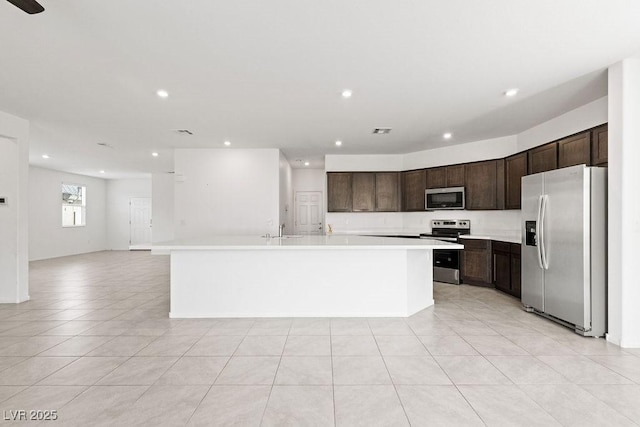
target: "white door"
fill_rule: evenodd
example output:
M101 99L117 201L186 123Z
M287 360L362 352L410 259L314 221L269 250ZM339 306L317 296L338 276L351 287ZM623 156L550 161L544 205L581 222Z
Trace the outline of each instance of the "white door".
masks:
M151 198L130 198L130 249L150 249L152 241L152 214L151 216L152 208Z
M322 192L312 191L297 191L295 195L295 234L304 235L323 234L322 197Z

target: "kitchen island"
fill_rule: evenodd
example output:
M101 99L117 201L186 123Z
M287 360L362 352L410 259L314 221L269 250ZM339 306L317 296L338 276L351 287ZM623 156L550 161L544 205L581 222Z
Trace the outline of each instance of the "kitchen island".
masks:
M380 316L407 317L433 304L433 249L443 248L462 249L463 245L427 239L412 239L341 235L316 236L286 236L282 237L222 236L160 243L153 246L153 253L169 253L171 259L170 318L263 317L375 317Z

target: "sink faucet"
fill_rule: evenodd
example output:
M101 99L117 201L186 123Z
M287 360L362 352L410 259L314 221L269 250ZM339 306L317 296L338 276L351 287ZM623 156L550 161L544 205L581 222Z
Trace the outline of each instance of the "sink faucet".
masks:
M283 237L283 236L285 225L283 222L279 227L279 237Z

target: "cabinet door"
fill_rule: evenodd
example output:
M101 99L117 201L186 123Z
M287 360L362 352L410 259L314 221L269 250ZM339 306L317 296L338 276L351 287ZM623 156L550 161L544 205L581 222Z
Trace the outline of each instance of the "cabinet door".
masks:
M591 141L592 147L591 146L592 165L597 166L606 165L608 162L608 125L606 124L592 130L592 137Z
M518 244L511 244L511 294L521 299L521 246Z
M560 168L583 164L589 166L591 163L590 159L591 155L591 132L587 132L565 138L557 142L558 146L558 167Z
M327 176L328 204L328 212L350 212L352 208L352 173L328 173Z
M352 202L353 204L352 211L357 212L363 212L374 211L375 205L375 173L365 172L354 172L352 178Z
M528 152L528 173L533 174L547 171L557 169L558 165L557 160L557 143L553 142L530 150Z
M442 188L447 187L447 167L438 167L436 168L430 168L426 170L426 188Z
M465 164L459 165L447 166L446 170L447 174L447 187L457 187L465 185Z
M403 211L425 211L425 205L426 173L425 169L408 171L402 173L402 199Z
M493 252L493 282L496 288L504 292L511 293L511 256L509 251L505 252L494 249Z
M505 160L506 187L505 194L505 209L521 209L521 178L527 174L527 153L523 153L508 157Z
M489 210L497 208L497 164L494 159L493 161L487 161L467 164L465 167L465 182L466 204L466 209L473 210Z
M375 174L375 210L379 212L395 212L399 210L399 174L396 172L383 172Z
M463 282L466 284L485 286L492 286L491 263L491 242L488 240L480 240L464 239L464 249L462 252L462 263L461 263Z

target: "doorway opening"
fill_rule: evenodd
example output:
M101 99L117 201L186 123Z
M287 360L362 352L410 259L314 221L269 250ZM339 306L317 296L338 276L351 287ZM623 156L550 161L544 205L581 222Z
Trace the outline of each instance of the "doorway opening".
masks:
M152 245L152 198L130 198L130 233L129 250L150 250Z

